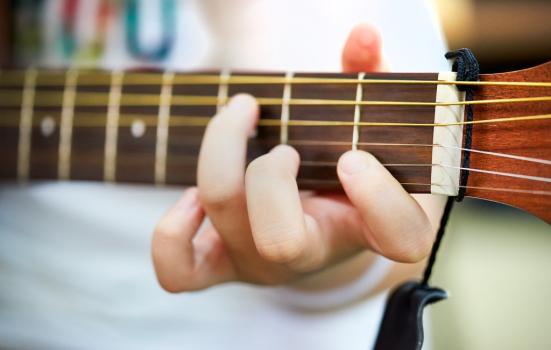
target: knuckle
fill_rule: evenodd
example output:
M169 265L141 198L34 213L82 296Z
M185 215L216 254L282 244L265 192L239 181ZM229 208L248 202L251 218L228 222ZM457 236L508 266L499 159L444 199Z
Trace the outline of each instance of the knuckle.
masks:
M257 178L266 178L266 175L269 175L273 179L279 179L286 178L295 179L295 172L291 169L275 155L273 153L269 153L261 156L251 161L247 167L245 175L246 179Z
M179 235L181 231L181 227L177 225L171 220L168 214L162 218L160 222L157 225L154 231L154 235L162 239L170 239L175 237Z
M269 160L267 155L263 155L259 157L250 162L246 170L246 177L256 176L263 173L267 172L271 167Z
M201 188L199 192L199 196L202 204L210 210L224 210L234 205L242 197L243 193L242 185L238 184L233 185L226 183L217 183L219 184L209 186L208 188Z
M274 263L288 265L292 267L298 266L304 259L308 251L308 247L305 240L303 238L303 233L298 230L287 230L285 236L287 238L258 240L256 245L259 254L265 259ZM269 229L268 232L261 233L263 237L276 237L281 236L282 231L278 230L274 235Z

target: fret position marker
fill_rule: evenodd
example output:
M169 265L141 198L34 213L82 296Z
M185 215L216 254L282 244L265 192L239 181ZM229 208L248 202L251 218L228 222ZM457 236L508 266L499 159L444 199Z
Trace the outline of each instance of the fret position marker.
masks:
M363 93L362 80L364 79L365 73L362 72L358 74L358 78L359 83L357 84L356 97L356 102L354 112L354 122L352 138L352 150L357 150L358 146L359 138L359 130L360 126L359 125L361 117L361 111L360 104L363 99Z
M170 113L172 94L172 89L174 77L174 73L170 72L165 72L163 75L158 116L156 147L155 168L155 184L164 184L166 181L166 174L167 152L169 132Z
M58 179L67 180L70 176L70 165L71 153L72 137L74 113L74 108L76 93L76 86L78 78L78 71L71 69L66 72L65 87L63 98L63 104L61 116L60 130L59 151L58 174Z
M133 137L136 138L140 138L145 135L146 130L146 126L145 122L141 119L134 119L131 124L130 128L130 132Z
M120 103L122 92L122 84L124 76L124 73L120 72L113 72L111 76L111 86L109 94L109 102L107 114L106 135L105 149L104 166L104 180L110 182L115 181L116 171L117 142L118 134L119 115Z
M55 119L51 116L50 115L46 115L41 121L40 126L41 133L43 137L47 138L51 136L52 136L55 131L56 125Z
M290 109L289 104L291 97L292 91L292 87L291 83L294 75L292 72L287 72L285 78L285 83L283 93L281 111L281 117L280 140L280 144L288 144L288 124L290 117Z
M222 70L219 77L219 86L217 100L217 113L221 111L221 110L225 105L227 101L228 97L228 85L231 74L232 73L228 70Z
M22 101L20 115L19 135L18 146L18 154L17 173L19 181L23 182L27 180L29 176L30 155L31 143L31 136L34 102L37 73L35 69L31 68L25 71L24 86L22 94Z

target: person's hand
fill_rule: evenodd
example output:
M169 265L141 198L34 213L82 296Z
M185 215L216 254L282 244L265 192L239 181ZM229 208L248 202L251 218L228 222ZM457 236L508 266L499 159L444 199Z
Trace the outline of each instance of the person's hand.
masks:
M258 118L258 108L253 96L239 95L231 99L227 106L211 120L204 135L198 166L198 188L187 189L179 201L160 221L155 231L152 246L153 259L158 279L163 288L171 292L197 290L228 281L242 281L256 284L269 285L287 283L309 275L366 250L371 250L396 261L416 263L428 255L434 238L434 230L424 210L373 156L363 151L350 151L342 155L337 166L338 176L347 195L312 195L298 193L296 178L300 160L297 152L289 146L281 145L251 162L245 172L247 139L254 129ZM348 72L384 70L386 66L382 57L380 36L371 26L361 25L352 30L343 51L343 69ZM205 228L197 233L206 213L210 220Z

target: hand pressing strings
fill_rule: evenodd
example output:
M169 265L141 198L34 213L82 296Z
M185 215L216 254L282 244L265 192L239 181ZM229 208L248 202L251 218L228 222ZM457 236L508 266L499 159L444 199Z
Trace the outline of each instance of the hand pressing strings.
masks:
M198 164L198 187L187 189L177 204L162 218L155 231L152 246L153 261L159 282L169 292L198 290L229 281L242 281L256 284L271 285L292 282L352 257L365 250L371 250L399 262L418 262L427 256L434 238L434 231L428 216L419 204L373 156L363 151L350 151L342 155L337 165L337 172L346 195L316 195L299 193L296 178L300 162L298 153L291 146L281 145L250 163L245 172L247 140L258 122L259 109L254 99L247 95L238 95L231 99L227 106L209 122L203 139ZM352 31L344 48L342 59L344 71L349 72L386 70L386 65L382 57L380 36L372 26L360 25ZM198 229L206 215L210 220L204 230L198 234Z

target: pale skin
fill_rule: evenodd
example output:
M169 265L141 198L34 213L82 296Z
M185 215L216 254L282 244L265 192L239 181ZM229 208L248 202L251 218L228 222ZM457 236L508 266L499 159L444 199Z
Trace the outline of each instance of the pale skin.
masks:
M192 291L231 281L238 281L261 285L278 285L285 284L304 289L324 289L348 283L369 268L377 253L397 262L381 284L373 287L371 293L387 288L402 280L418 277L423 261L430 252L444 199L431 196L411 196L374 157L365 151L348 151L340 157L336 170L346 194L322 195L298 192L296 177L300 161L298 153L290 146L281 145L253 161L246 168L246 147L248 138L253 134L260 111L253 97L248 95L236 95L209 123L204 136L198 163L198 186L186 190L179 201L161 219L153 235L152 254L157 278L164 289L170 292ZM343 49L342 62L344 72L385 71L387 67L381 53L382 40L374 27L362 23L353 29ZM199 227L207 215L210 220L199 234Z

